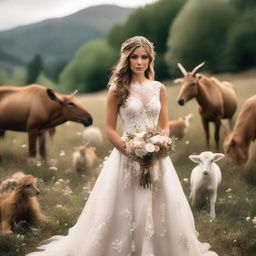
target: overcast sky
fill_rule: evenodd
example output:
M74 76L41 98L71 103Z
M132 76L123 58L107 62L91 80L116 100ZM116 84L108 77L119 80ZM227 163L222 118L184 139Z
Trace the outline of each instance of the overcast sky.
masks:
M126 7L137 7L141 6L158 1L159 0L0 0L0 30L5 30L13 28L22 25L38 22L49 18L60 17L68 15L85 8L96 5L105 4L112 4L121 6Z

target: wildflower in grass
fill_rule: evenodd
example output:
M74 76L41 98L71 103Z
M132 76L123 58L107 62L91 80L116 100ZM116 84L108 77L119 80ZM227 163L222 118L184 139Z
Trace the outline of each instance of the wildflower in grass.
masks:
M39 166L43 166L42 165L41 161L37 161L36 166L41 167Z
M228 193L232 191L232 190L233 189L229 188L227 189L226 190L227 194Z
M188 178L184 178L183 180L186 184L187 183L189 182Z
M60 154L58 155L62 157L66 155L65 151L63 150L61 150Z
M69 186L65 186L62 190L62 191L65 196L73 194L73 192Z
M58 168L54 166L50 166L49 169L49 170L54 171L58 171Z
M256 216L252 219L252 222L255 226L256 224Z
M54 166L56 166L58 164L58 160L54 158L51 158L49 161L49 165Z
M17 233L16 238L17 238L21 240L25 239L24 238L24 235L18 234Z
M59 180L55 182L55 185L59 185L67 183L61 178L59 179L57 179Z
M246 217L245 219L247 222L250 221L250 217Z
M219 204L225 204L225 200L223 198L219 198Z
M90 194L91 192L91 190L92 186L90 181L82 188L86 191L85 192Z

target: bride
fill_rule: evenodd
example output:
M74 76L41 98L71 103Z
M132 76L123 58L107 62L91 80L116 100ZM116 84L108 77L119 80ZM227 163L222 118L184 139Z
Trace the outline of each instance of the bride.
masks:
M122 45L120 59L112 74L109 82L110 86L107 99L106 129L109 140L115 147L105 163L88 200L77 222L69 231L68 236L55 236L46 241L44 245L38 248L42 251L30 253L29 256L218 256L215 252L209 250L210 244L199 242L191 210L171 161L169 157L155 161L150 160L146 163L138 163L128 158L123 141L127 133L133 133L137 129L144 129L158 126L168 134L168 112L166 90L160 82L154 81L154 73L153 66L155 54L153 44L140 35L127 39ZM152 189L146 189L139 185L140 166L149 168L153 172L152 179ZM123 135L121 138L116 131L117 116L121 118L123 129Z

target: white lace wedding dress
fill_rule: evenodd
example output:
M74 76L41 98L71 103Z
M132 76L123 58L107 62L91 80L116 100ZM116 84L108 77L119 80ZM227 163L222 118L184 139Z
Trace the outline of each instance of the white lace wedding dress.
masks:
M42 251L29 254L29 256L218 256L215 252L209 251L210 245L206 243L199 243L191 210L169 156L155 163L153 173L153 190L142 188L139 184L139 165L122 154L118 150L114 149L105 163L88 200L77 222L69 231L68 236L55 236L48 240L46 244L40 247ZM161 106L159 99L161 84L153 80L142 85L131 85L131 93L126 104L120 108L119 115L123 125L123 137L128 132L133 132L137 128L143 129L156 126Z

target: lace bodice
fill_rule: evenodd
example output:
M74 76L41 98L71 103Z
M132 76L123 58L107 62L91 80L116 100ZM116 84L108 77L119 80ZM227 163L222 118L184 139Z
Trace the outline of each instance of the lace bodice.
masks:
M125 105L121 106L119 110L119 116L122 122L123 128L123 133L124 135L129 132L133 132L137 129L141 129L143 130L149 127L153 127L157 125L159 115L161 107L160 100L160 89L163 85L159 82L155 81L149 81L141 85L136 84L132 84L130 90L130 94L127 100Z

